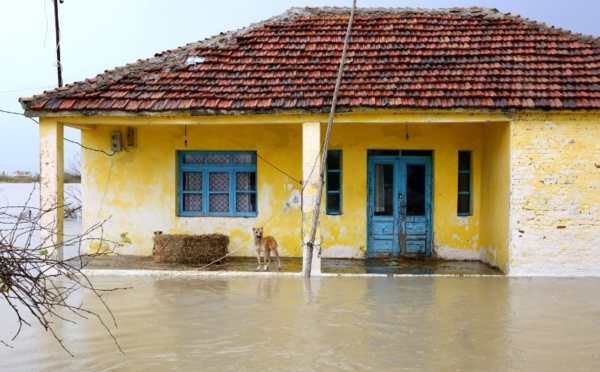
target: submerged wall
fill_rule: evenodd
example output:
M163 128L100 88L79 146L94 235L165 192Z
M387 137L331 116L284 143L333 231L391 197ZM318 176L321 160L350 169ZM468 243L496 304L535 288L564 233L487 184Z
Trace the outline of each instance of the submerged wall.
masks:
M509 275L600 275L600 114L559 114L526 115L516 118L511 129L511 150L510 266Z

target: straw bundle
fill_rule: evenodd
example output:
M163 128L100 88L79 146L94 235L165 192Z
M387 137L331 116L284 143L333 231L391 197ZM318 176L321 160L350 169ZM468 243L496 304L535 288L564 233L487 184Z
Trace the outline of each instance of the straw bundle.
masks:
M155 263L204 264L219 260L224 261L223 257L228 253L229 237L222 234L192 235L155 235L154 240L153 257Z

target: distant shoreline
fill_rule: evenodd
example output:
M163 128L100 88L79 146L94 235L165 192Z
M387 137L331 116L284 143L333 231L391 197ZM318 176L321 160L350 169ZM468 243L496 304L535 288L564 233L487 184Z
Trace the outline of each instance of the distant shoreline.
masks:
M0 183L40 183L40 175L30 176L13 176L2 174L0 174ZM65 173L64 178L64 183L81 183L81 175L74 175Z

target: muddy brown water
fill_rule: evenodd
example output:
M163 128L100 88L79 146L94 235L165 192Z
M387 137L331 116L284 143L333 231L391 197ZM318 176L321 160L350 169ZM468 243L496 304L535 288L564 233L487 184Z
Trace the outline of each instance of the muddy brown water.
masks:
M106 333L95 320L77 320L77 324L57 323L55 328L75 357L68 356L48 333L39 330L39 326L25 329L12 344L13 350L0 345L0 371L88 370L99 371L119 370L136 371L170 370L235 371L362 371L366 370L437 371L600 371L600 278L512 278L501 276L477 277L324 277L307 280L301 277L277 276L195 276L177 277L108 275L91 277L98 288L127 287L132 289L109 292L105 297L118 322L118 328L110 326L125 353L119 352ZM15 328L14 318L0 301L0 340L9 341ZM81 293L74 299L109 319L90 295Z
M75 324L55 321L55 329L75 357L71 357L34 321L31 328L24 328L16 340L11 340L16 330L16 320L6 303L0 300L0 340L9 343L12 349L0 343L0 371L153 371L157 370L206 371L366 371L598 371L600 365L600 278L509 278L482 264L471 262L404 262L400 260L375 261L323 260L323 272L357 275L367 274L400 275L420 274L475 275L464 277L415 276L401 277L321 277L306 281L301 277L279 276L172 276L107 275L90 277L98 288L130 287L104 295L116 318L118 327L111 324L109 316L91 294L77 293L71 300L101 314L120 343L123 353L118 350L104 329L93 319L77 319ZM189 273L198 269L153 265L151 258L103 257L91 265L93 269L184 270ZM31 187L0 185L0 201L11 200L10 205L19 205L31 194ZM255 260L231 259L224 265L206 268L217 271L251 271L255 266ZM285 272L301 271L301 260L287 260L283 261ZM79 221L67 221L65 228L70 235L80 233ZM72 257L77 251L67 249L64 256Z
M390 259L344 259L322 258L322 272L326 274L362 274L387 275L504 275L501 271L478 261L457 261L404 259L400 258ZM70 262L75 266L84 265L86 269L95 270L116 270L123 271L138 270L158 272L179 271L187 272L194 271L214 271L247 273L256 271L257 265L256 258L248 257L229 257L224 262L209 264L199 264L193 265L166 263L154 263L152 256L115 255L84 256L80 258L75 258ZM281 261L281 269L277 270L277 261L271 264L268 271L272 273L278 272L285 273L300 273L302 269L302 257L283 257Z

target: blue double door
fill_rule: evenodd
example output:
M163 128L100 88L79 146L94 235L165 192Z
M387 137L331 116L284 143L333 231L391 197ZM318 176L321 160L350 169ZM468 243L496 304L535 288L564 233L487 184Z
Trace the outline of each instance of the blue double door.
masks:
M426 257L431 255L432 217L432 162L431 155L417 156L369 156L368 165L368 238L367 257Z

